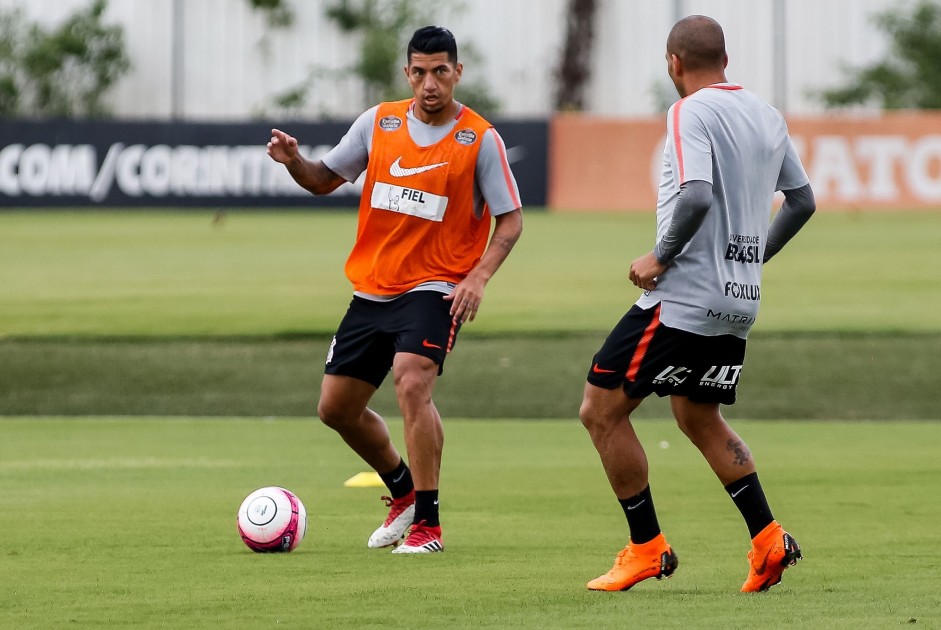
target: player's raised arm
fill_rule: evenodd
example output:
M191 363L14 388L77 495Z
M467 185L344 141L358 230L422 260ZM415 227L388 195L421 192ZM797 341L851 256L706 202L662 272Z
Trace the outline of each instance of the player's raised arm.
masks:
M274 160L285 165L292 178L301 186L312 193L318 195L330 193L346 181L327 167L320 160L314 161L308 160L299 152L297 139L279 129L272 129L271 138L267 145L267 153Z

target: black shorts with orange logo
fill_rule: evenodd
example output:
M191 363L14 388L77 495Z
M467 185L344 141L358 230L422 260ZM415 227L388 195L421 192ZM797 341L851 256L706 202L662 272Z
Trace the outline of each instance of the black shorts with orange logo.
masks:
M460 325L450 315L451 302L443 299L443 293L436 291L413 291L391 301L379 302L354 296L329 347L325 368L325 374L349 376L371 383L378 388L390 370L396 353L405 352L428 357L439 365L439 376L443 371L443 364L448 352L453 348Z
M643 398L653 393L661 397L672 395L684 396L695 402L733 404L744 361L746 340L733 335L706 336L664 326L659 319L660 305L645 310L635 305L625 315L608 336L599 352L593 358L587 379L592 385L606 389L622 388L630 398Z

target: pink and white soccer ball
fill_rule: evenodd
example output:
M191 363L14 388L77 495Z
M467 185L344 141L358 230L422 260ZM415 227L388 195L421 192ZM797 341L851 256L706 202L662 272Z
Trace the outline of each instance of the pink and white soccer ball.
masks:
M307 520L306 510L303 504L295 494L284 488L276 486L268 486L254 491L245 498L238 510L237 519L238 530L242 540L252 550L259 553L278 552L290 552L300 544L306 534Z

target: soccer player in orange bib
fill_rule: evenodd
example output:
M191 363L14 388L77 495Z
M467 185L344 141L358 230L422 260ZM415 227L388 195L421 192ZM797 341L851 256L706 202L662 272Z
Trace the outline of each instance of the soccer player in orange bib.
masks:
M329 347L317 415L378 473L389 489L387 518L368 539L369 548L395 547L392 553L426 553L443 551L438 491L444 427L432 398L433 387L462 324L475 318L483 302L485 286L509 254L522 232L521 202L502 139L489 122L453 98L462 73L455 38L448 29L431 25L417 30L408 44L405 73L414 97L404 101L382 103L361 114L337 146L319 161L310 161L299 153L297 139L275 128L268 144L268 156L284 165L297 183L315 195L326 194L366 173L360 204L356 240L344 269L354 288L353 299ZM398 454L383 418L366 406L390 370L403 420L408 463Z
M773 518L748 447L722 417L719 404L733 404L745 356L746 337L758 313L762 266L794 236L816 210L813 193L781 114L742 86L725 80L728 60L722 27L707 16L690 16L675 24L667 40L668 72L681 98L667 113L667 134L657 208L657 240L653 251L632 262L629 280L645 292L613 329L589 367L580 416L599 454L611 486L624 511L630 534L629 543L618 555L611 570L586 584L590 590L625 591L644 579L670 577L679 563L660 528L649 484L646 456L629 417L647 395L670 396L671 408L680 429L701 452L742 515L750 535L749 574L741 591L761 592L780 582L784 570L803 557L797 541ZM781 190L786 200L771 222L773 194Z

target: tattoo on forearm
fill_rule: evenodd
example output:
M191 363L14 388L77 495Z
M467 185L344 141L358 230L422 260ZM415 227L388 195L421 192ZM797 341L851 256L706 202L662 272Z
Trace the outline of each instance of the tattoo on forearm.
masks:
M499 235L495 235L492 240L491 246L497 247L505 252L509 253L515 244L517 239Z
M743 442L735 440L729 440L727 444L727 449L734 454L734 464L741 466L746 465L750 459L750 452Z

